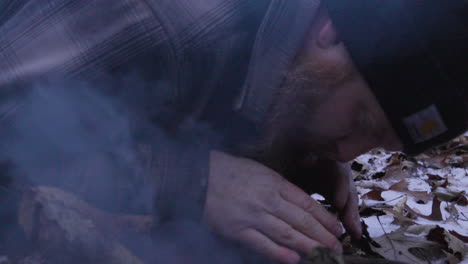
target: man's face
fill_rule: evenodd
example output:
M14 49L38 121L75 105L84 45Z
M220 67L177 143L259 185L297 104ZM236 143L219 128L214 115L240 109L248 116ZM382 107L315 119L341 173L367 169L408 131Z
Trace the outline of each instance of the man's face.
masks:
M343 43L339 41L337 34L326 11L322 9L311 27L308 37L292 68L286 77L284 84L277 97L270 121L271 129L276 130L273 137L273 141L287 141L299 143L310 152L340 161L348 161L373 148L382 147L391 150L400 150L402 145L385 114L365 81L354 65ZM297 141L296 136L303 138Z

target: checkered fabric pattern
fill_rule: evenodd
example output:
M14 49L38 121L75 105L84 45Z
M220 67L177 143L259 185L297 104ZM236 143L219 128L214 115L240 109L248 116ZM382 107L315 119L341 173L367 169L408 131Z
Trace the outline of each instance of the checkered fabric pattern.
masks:
M0 5L0 93L11 88L16 81L39 79L50 75L71 78L82 78L98 79L114 69L125 66L133 60L149 52L156 55L158 67L154 75L169 88L160 93L156 84L154 96L177 105L168 112L177 111L178 126L190 131L190 125L206 112L213 96L221 91L230 90L233 97L228 107L238 112L247 119L258 121L266 110L285 70L300 46L319 4L319 0L143 0L1 0ZM163 132L151 139L153 147L151 172L156 180L155 194L157 211L173 210L168 206L175 197L193 201L202 207L207 181L208 152L209 146L187 146L164 136ZM1 103L0 120L5 120L7 116L13 116L18 107L17 103ZM152 69L151 61L145 61L145 68Z

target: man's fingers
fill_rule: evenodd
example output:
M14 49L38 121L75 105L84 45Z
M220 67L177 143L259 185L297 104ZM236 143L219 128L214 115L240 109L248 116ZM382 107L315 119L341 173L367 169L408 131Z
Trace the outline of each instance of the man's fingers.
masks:
M301 208L300 208L293 204L283 200L280 205L275 212L271 212L273 216L277 217L305 236L320 243L322 245L326 247L340 251L341 249L341 243L337 240L336 235L326 228L325 228L323 224L318 221L315 216ZM341 232L341 226L337 224L340 229ZM335 218L334 221L338 222Z
M292 250L279 245L274 242L269 238L265 235L253 229L246 229L240 233L238 239L260 253L272 259L281 263L296 264L301 260L299 254Z
M355 192L349 191L348 197L346 205L343 211L341 212L342 216L341 216L344 226L354 239L360 239L362 233L362 229L360 221L359 211L358 204L358 197Z
M348 196L350 185L350 179L352 179L351 168L350 170L350 165L344 163L340 163L336 162L334 168L329 172L337 175L332 176L337 180L333 183L335 186L331 201L333 206L340 211L344 210L347 203Z
M312 251L312 249L323 245L311 238L304 235L282 220L272 215L267 215L265 218L261 227L259 227L262 232L267 235L274 241L289 248L293 249L307 255Z
M310 214L322 225L330 232L336 236L340 236L342 232L341 226L338 220L335 216L330 213L322 206L316 201L296 186L286 181L280 193L284 200L298 207L309 214ZM304 221L306 218L305 216L301 216Z

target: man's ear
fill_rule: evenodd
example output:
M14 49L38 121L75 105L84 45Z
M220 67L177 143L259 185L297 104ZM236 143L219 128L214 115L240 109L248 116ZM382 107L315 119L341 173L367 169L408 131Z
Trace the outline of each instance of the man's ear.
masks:
M354 72L354 67L345 47L340 39L337 31L334 26L332 21L324 7L321 11L311 27L302 55L306 58L300 58L309 64L308 68L313 75L319 80L328 86L333 86L344 81Z
M339 44L341 42L338 37L338 34L330 18L328 18L324 25L318 30L318 33L316 39L317 46L321 48L326 49Z

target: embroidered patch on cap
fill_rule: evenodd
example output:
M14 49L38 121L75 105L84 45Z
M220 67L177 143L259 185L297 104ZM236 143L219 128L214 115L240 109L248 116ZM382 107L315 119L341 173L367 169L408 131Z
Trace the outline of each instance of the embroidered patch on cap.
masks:
M436 106L432 104L431 106L423 110L405 118L403 120L411 136L415 143L420 143L431 139L442 134L448 130Z

